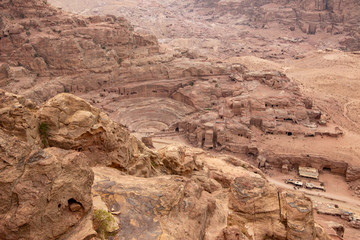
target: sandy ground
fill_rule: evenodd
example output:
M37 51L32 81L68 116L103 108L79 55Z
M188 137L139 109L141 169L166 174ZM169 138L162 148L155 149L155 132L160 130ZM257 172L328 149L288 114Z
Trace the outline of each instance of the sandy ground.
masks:
M324 108L331 116L333 120L349 130L359 133L360 117L359 119L360 107L360 54L349 53L333 50L331 51L321 51L311 52L305 55L303 59L296 60L290 59L282 62L282 67L287 75L293 80L299 83L304 93L312 97L317 105ZM341 110L337 108L334 104L340 104Z

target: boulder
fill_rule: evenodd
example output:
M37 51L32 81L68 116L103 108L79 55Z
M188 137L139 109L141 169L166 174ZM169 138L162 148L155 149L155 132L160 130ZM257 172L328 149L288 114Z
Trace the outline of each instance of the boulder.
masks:
M213 207L214 203L208 201L205 195L201 194L201 189L194 183L192 183L182 177L176 176L164 176L149 178L148 179L122 175L116 170L104 167L94 167L95 181L93 187L93 191L94 197L100 196L113 216L118 219L120 228L116 236L120 236L126 239L190 239L194 239L203 238L209 219L212 215Z
M93 180L93 174L88 165L87 157L84 154L72 151L63 150L56 148L49 148L45 150L37 149L30 150L28 146L21 151L31 150L27 155L17 161L12 163L8 162L6 167L1 167L0 181L2 198L6 201L1 201L0 222L0 233L4 240L17 239L37 239L40 235L42 239L75 239L70 237L75 235L82 239L95 235L92 226L91 218L92 214L92 208L91 187ZM80 225L86 225L90 227L85 230L83 228L81 237L76 229ZM10 143L18 145L16 141Z
M346 181L348 182L355 181L359 179L360 179L360 167L355 166L351 165L348 165L346 172Z
M326 223L328 224L327 225L335 231L337 236L341 237L342 239L344 236L345 228L342 224L331 221Z
M197 159L197 158L189 148L179 145L170 145L158 150L158 152L160 159L159 163L154 162L155 167L159 167L162 171L170 174L183 175L187 175L191 174L195 170L200 170L202 167L201 163Z

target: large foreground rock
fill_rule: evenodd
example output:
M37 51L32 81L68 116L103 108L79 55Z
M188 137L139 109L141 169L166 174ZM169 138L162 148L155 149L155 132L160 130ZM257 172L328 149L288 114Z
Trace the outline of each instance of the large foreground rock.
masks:
M246 164L237 159L239 166L229 163L229 157L216 158L197 150L192 153L197 156L197 161L204 163L204 168L190 173L186 173L187 177L179 176L162 176L145 179L137 177L128 176L113 169L102 167L94 167L95 181L93 187L93 196L95 200L95 208L106 209L116 218L119 224L119 231L114 234L119 238L150 239L213 239L221 240L230 239L326 239L327 234L317 235L314 220L311 200L303 195L292 191L282 191L271 185L254 169L248 168ZM236 159L230 158L234 164ZM173 156L172 160L177 159L181 159ZM192 150L187 150L188 155ZM225 182L231 182L227 186ZM173 149L168 147L164 149Z
M47 126L48 130L46 136L48 146L76 150L84 153L88 157L90 165L94 165L113 166L132 175L147 176L151 176L151 161L155 159L157 155L146 147L143 143L130 134L125 128L112 121L106 114L95 108L85 101L71 94L64 93L56 96L45 103L38 113L40 124Z
M42 239L77 239L73 236L78 233L74 231L78 224L82 224L90 226L81 236L76 235L81 239L95 234L92 229L91 219L92 211L91 186L93 179L93 174L91 170L88 166L86 156L81 153L54 148L50 148L45 150L39 149L35 149L31 151L32 147L24 144L22 151L18 152L12 157L5 157L14 154L13 149L19 147L19 142L15 139L7 137L9 148L1 150L0 178L1 195L0 212L0 234L3 239L39 239L40 235ZM90 214L90 218L86 217Z

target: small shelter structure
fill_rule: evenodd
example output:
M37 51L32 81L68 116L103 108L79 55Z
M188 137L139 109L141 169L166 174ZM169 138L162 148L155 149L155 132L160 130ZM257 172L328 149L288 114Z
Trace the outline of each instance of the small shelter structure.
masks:
M299 167L299 174L301 177L305 177L314 179L318 179L319 177L319 173L317 169L309 167Z

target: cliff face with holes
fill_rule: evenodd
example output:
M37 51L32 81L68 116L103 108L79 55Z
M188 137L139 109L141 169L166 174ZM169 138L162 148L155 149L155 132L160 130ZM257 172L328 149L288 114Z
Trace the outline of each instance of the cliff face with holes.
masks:
M0 86L7 87L14 92L20 92L38 101L42 101L60 92L88 91L107 83L120 73L113 69L119 69L122 61L130 57L135 58L150 56L159 51L156 39L150 36L139 35L133 32L131 26L125 19L112 16L102 17L80 17L64 13L52 7L44 1L1 1L0 6L1 15L0 24L0 41L1 45L0 56L0 67L1 71Z
M85 17L69 14L54 8L44 1L31 0L23 4L23 1L1 1L0 6L1 15L0 24L0 87L15 93L20 93L37 102L42 102L62 92L70 92L79 95L95 91L99 94L99 90L111 88L120 94L130 94L124 84L130 84L147 81L163 79L169 80L192 76L201 76L225 71L221 65L219 70L210 63L205 63L199 60L191 60L187 53L177 54L167 50L160 50L157 40L154 36L135 33L128 21L123 18L111 15L103 16Z
M355 50L360 48L358 42L360 38L359 18L357 16L360 10L360 6L359 2L354 0L350 1L334 0L304 0L286 1L282 0L232 1L221 1L223 0L208 1L196 0L195 5L201 12L205 10L204 14L211 14L218 17L221 17L229 13L235 17L248 16L244 24L250 24L257 28L263 28L274 22L280 23L294 30L297 28L308 34L315 34L321 32L325 32L332 35L344 34L348 38L343 44L350 50Z
M151 161L157 158L157 154L149 150L125 129L111 121L107 116L77 97L67 94L60 95L50 101L40 108L30 101L20 96L0 91L0 173L1 196L0 213L0 234L3 239L82 239L95 234L92 225L92 205L91 188L93 181L93 173L90 166L113 166L128 174L147 177L154 174L151 169Z

